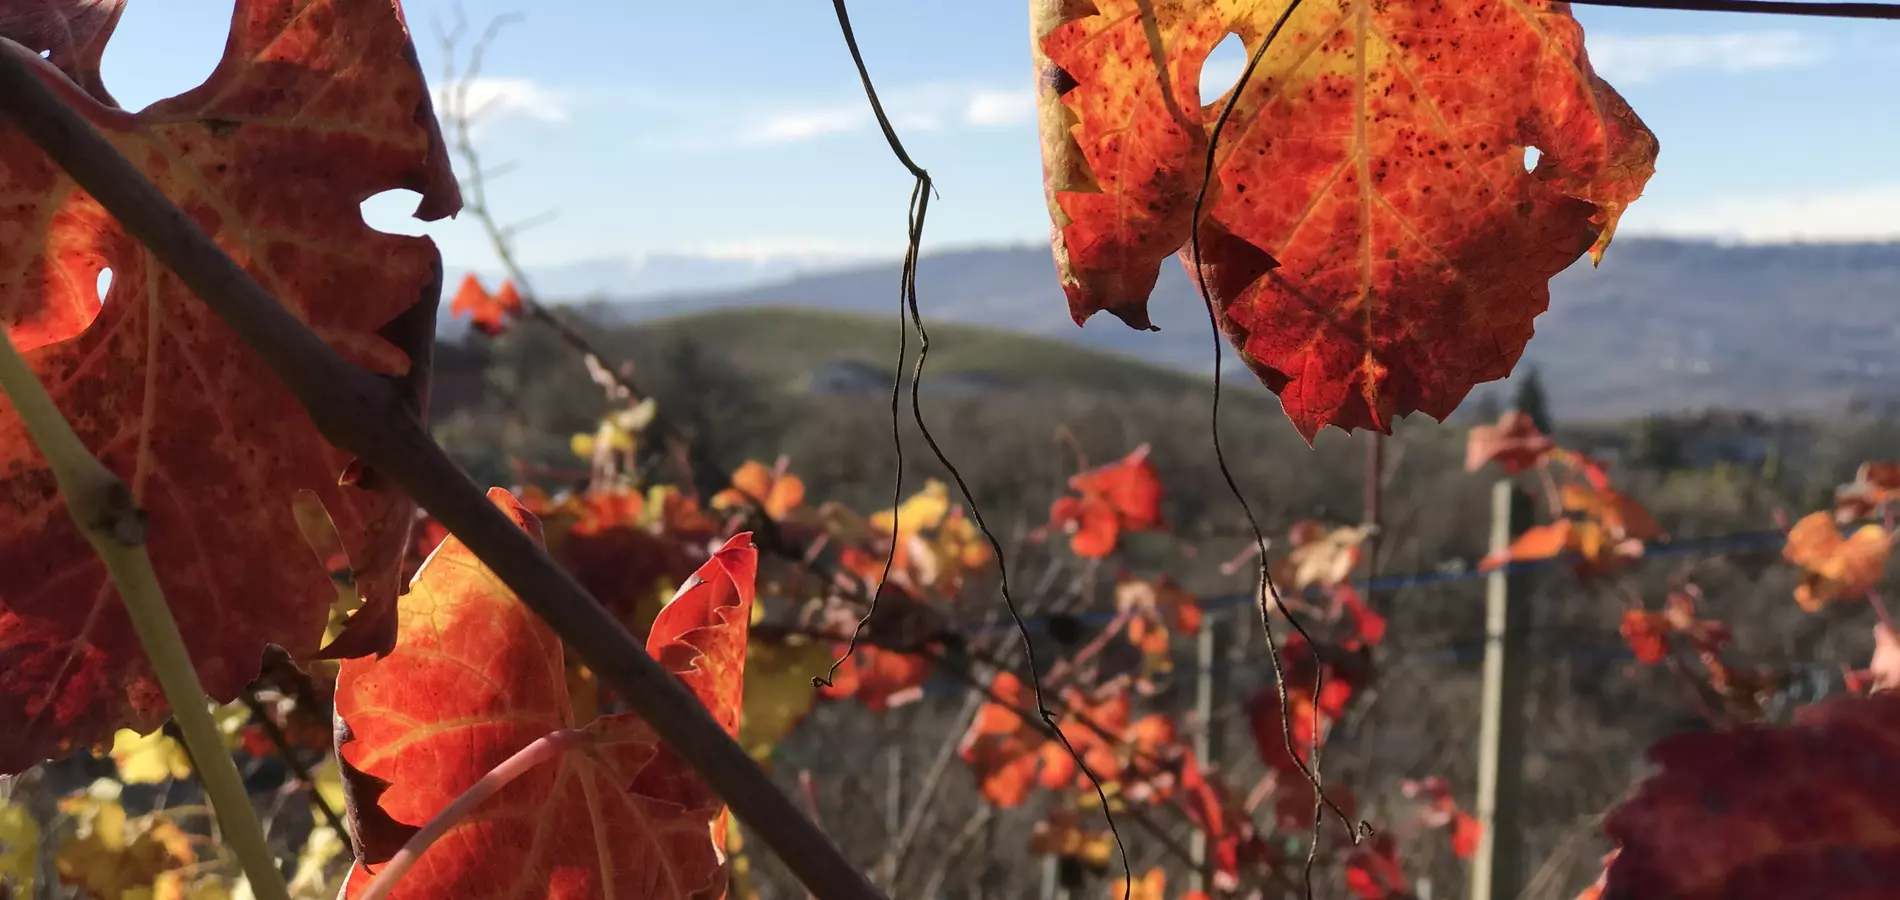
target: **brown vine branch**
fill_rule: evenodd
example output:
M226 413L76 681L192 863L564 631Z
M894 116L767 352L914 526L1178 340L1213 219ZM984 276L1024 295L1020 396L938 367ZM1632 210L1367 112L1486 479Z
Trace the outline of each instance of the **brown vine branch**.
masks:
M268 364L330 442L356 456L409 495L458 537L651 725L814 894L827 900L872 900L883 897L791 801L682 684L656 662L610 613L504 514L451 461L402 402L391 382L349 364L302 324L33 72L34 54L10 41L0 42L0 115L4 115L94 198Z

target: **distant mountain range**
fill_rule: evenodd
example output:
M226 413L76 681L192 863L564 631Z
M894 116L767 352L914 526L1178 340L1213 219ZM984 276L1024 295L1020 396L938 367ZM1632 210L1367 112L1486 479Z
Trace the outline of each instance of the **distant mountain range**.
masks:
M1622 238L1611 248L1600 270L1583 261L1554 280L1552 308L1540 318L1525 359L1542 371L1556 414L1571 418L1607 418L1707 408L1828 414L1856 405L1892 406L1900 393L1900 244L1724 245L1673 240ZM925 319L983 325L1067 341L1195 372L1209 371L1212 349L1206 314L1179 264L1167 263L1150 305L1160 332L1137 332L1102 314L1080 329L1070 320L1049 252L1040 246L938 252L922 259L917 280ZM641 299L623 299L652 283L630 282L595 310L618 325L723 308L793 306L893 316L898 314L898 265L885 263L779 276L769 272L722 270L743 287L711 287L702 278L719 274L710 264L694 286ZM584 298L544 278L543 296Z

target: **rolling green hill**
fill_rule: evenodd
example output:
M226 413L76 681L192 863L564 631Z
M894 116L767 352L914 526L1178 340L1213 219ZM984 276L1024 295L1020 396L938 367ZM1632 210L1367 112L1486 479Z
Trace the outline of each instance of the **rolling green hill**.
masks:
M764 380L793 390L817 390L840 381L888 385L898 355L899 328L894 318L804 308L778 306L755 308L727 308L617 326L603 338L607 346L626 358L652 360L684 339L728 359ZM1209 389L1208 379L1125 356L1054 340L980 326L925 321L931 341L923 388L972 392L1019 387L1067 387L1106 393L1202 393ZM919 345L913 333L909 340L906 370L914 366ZM1250 377L1244 386L1256 387Z

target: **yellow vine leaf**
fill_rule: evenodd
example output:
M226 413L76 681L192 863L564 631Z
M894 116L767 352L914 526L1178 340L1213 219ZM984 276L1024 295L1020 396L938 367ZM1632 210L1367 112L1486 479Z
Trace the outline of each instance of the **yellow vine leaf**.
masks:
M199 896L185 892L183 882L172 883L176 890L167 895L153 893L161 884L161 876L194 864L196 859L189 835L166 816L154 813L131 819L119 801L121 785L103 778L84 791L61 799L58 808L74 821L74 835L58 849L54 863L62 881L92 896L135 900L142 896L157 900L161 896L191 900L202 900Z
M193 771L190 760L183 746L160 729L144 736L130 729L119 729L115 735L111 756L117 765L121 780L127 784L161 784L171 780L189 778Z
M0 896L35 897L36 866L41 844L40 826L26 807L13 804L0 805Z
M949 512L949 500L947 486L941 481L929 479L923 490L904 501L901 506L893 510L886 510L873 514L870 520L873 527L887 534L906 534L937 527Z
M788 642L749 641L745 666L745 683L738 740L754 758L763 762L770 758L776 745L807 715L814 703L817 691L811 678L827 673L833 659L829 645L813 641Z

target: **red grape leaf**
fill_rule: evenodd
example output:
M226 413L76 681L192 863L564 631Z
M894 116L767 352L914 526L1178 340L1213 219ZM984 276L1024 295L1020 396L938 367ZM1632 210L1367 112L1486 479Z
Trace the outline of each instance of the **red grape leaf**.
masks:
M1647 755L1661 769L1608 817L1605 831L1620 844L1601 895L1604 899L1667 896L1679 900L1763 900L1796 897L1826 897L1832 900L1889 897L1900 880L1900 779L1891 775L1900 765L1900 695L1883 694L1870 697L1838 696L1797 711L1791 726L1747 727L1730 732L1677 735L1656 745Z
M1638 662L1649 664L1661 663L1666 657L1668 652L1668 636L1671 630L1667 616L1663 613L1628 608L1624 613L1618 629Z
M1459 859L1469 859L1474 856L1482 840L1483 826L1475 816L1462 810L1455 814L1451 830L1452 850Z
M1548 280L1589 250L1601 257L1624 207L1639 195L1654 167L1658 143L1619 95L1593 72L1567 4L1543 2L1332 3L1302 4L1273 39L1222 134L1201 228L1201 255L1222 329L1309 442L1323 425L1390 431L1392 418L1418 409L1442 420L1476 384L1508 375L1548 303ZM1199 75L1210 50L1230 31L1256 51L1287 7L1285 0L1044 2L1032 6L1046 190L1060 279L1077 323L1105 309L1137 329L1150 327L1146 305L1163 258L1190 243L1211 130L1225 100L1202 108ZM1524 165L1530 147L1541 151L1533 170Z
M306 549L291 508L298 490L313 491L333 520L369 605L393 603L412 516L408 499L346 475L352 460L329 446L263 361L19 132L0 126L0 192L11 198L0 210L0 319L88 448L127 483L149 515L149 552L208 694L227 702L256 674L267 642L306 658L317 650L335 593L317 557ZM280 301L338 352L375 372L398 378L416 409L427 379L426 361L440 276L438 253L428 239L379 233L364 223L358 205L370 195L399 188L423 192L418 218L452 214L460 203L399 7L379 0L246 0L237 4L225 56L204 85L132 115L81 93L46 60L29 64ZM122 726L148 732L168 714L166 704L106 573L63 505L51 474L8 400L0 399L0 735L0 771L15 772L72 744L95 744ZM68 44L67 73L81 84L97 84L97 50L111 24L111 8L74 2L41 6L98 26ZM113 276L103 304L95 287L104 268Z
M1370 837L1346 854L1346 885L1353 894L1365 900L1398 900L1409 896L1406 877L1398 859L1397 846L1390 832L1381 832Z
M590 736L584 747L519 776L437 841L402 881L394 897L516 897L524 884L547 884L547 898L693 898L718 896L724 888L719 846L722 803L635 713L620 713L579 724L572 719L562 645L550 628L516 599L457 539L450 537L424 566L400 604L398 647L385 658L343 661L336 696L339 748L352 819L357 823L359 861L348 885L352 897L413 832L500 762L548 733L579 726ZM692 577L654 622L646 650L693 691L730 733L736 733L757 558L748 534L735 537ZM493 488L489 497L538 540L540 523L505 491Z
M12 0L0 8L0 35L20 43L29 50L45 54L47 59L93 97L106 104L117 106L100 79L99 67L105 46L123 11L125 0Z

